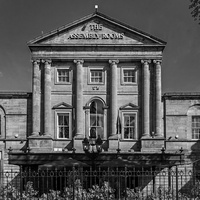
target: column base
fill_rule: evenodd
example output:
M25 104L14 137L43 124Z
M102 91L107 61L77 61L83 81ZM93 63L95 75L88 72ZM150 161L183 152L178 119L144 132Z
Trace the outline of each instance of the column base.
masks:
M33 135L33 137L40 136L40 132L32 132L30 136L28 137L32 137Z
M161 150L164 146L165 145L164 141L165 141L164 137L157 137L153 138L149 136L143 136L141 139L141 151L144 152L161 152Z
M74 137L74 141L72 142L74 142L73 147L74 148L76 153L82 153L83 151L83 143L82 145L83 138Z
M82 139L84 139L84 135L81 133L76 133L75 138Z
M51 137L51 136L44 135L42 136L38 136L40 135L36 136L32 135L33 136L28 137L28 143L30 150L30 152L49 152L53 151L53 141Z

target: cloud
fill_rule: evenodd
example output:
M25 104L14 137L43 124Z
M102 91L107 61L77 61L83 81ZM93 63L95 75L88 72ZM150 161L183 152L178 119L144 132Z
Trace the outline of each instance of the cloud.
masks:
M3 77L3 72L0 71L0 77Z

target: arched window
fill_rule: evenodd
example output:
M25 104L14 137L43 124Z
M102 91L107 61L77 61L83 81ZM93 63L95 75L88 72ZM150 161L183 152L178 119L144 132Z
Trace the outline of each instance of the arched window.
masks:
M90 114L89 133L89 137L93 138L97 138L99 135L102 139L103 138L104 132L104 115L103 102L98 99L94 99L96 100L92 100L89 105L90 110Z

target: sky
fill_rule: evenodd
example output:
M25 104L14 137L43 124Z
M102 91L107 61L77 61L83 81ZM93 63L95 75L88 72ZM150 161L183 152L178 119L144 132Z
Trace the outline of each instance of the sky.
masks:
M110 17L156 37L168 43L163 53L162 70L162 92L200 92L200 25L192 17L189 8L190 0L0 0L0 91L9 91L32 92L32 67L30 53L27 42L42 34L56 29L90 14L95 11L95 5L98 5L98 11Z

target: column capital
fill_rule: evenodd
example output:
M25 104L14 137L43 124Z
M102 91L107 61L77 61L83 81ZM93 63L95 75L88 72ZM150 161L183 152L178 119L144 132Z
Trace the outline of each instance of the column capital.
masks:
M50 65L52 62L52 60L50 59L43 59L42 62L43 63L46 65Z
M39 65L40 64L40 60L38 59L31 59L32 64L35 65Z
M83 64L84 62L84 60L82 59L77 59L79 60L74 60L74 64L75 62L78 66L78 64Z
M150 64L151 62L151 60L141 60L141 63L144 64Z
M162 60L153 60L153 63L156 64L161 64L162 62Z
M114 65L119 63L119 60L109 60L109 64Z

